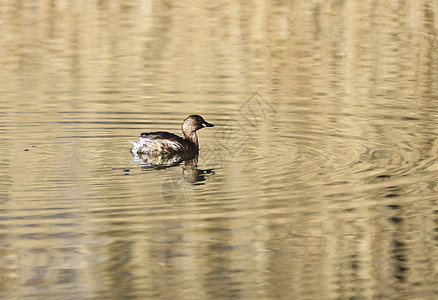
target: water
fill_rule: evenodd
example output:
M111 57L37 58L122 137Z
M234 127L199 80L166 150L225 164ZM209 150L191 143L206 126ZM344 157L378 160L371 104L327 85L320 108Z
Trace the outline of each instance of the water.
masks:
M0 5L0 98L0 296L6 299L156 299L435 299L437 295L437 252L438 94L436 5L428 1L383 3L368 1L244 2L216 1L213 5L192 2L92 1L19 2L7 0ZM163 130L179 134L182 119L195 112L216 126L198 131L201 149L198 161L184 163L175 167L159 169L149 168L131 156L129 140L136 140L141 132Z

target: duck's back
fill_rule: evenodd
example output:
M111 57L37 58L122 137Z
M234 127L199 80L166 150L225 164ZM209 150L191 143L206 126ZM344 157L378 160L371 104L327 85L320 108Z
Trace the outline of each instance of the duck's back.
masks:
M182 138L172 133L159 131L157 132L142 133L141 136L140 134L141 138L151 139L149 140L162 139L179 141L183 140Z
M144 154L149 153L154 153L167 154L189 151L191 147L190 142L174 134L167 132L151 132L147 133L142 133L139 143L143 144L138 150L139 152Z

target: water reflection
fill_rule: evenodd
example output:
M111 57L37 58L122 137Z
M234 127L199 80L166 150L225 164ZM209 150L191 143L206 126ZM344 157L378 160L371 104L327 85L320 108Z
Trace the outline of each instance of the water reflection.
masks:
M179 166L182 162L182 173L180 176L171 173L164 177L162 185L162 197L165 202L170 205L182 204L187 204L193 201L195 196L195 188L191 185L196 184L203 184L207 180L207 176L214 174L214 169L198 169L198 153L185 154L165 155L146 155L136 156L141 163L141 168L146 171L167 169L166 168Z
M198 153L194 152L178 152L180 153L162 154L134 154L133 161L138 161L143 168L164 169L170 167L176 166L185 161L193 161L198 159Z
M402 298L435 299L437 291L437 217L438 133L437 6L430 1L221 1L206 3L191 1L27 1L3 0L0 9L0 137L0 298L128 298L211 299L236 297L245 299ZM205 116L219 127L213 132L203 132L197 161L183 158L132 161L125 141L145 129L175 132L181 119L194 112Z
M207 180L207 176L214 174L214 169L199 169L198 164L199 152L179 152L177 153L141 154L133 153L134 157L133 161L139 162L143 171L163 170L172 167L176 167L182 164L182 175L180 176L174 174L165 176L162 185L162 197L165 202L170 205L182 204L187 204L193 201L195 196L195 188L191 185L185 183L196 184L203 184Z

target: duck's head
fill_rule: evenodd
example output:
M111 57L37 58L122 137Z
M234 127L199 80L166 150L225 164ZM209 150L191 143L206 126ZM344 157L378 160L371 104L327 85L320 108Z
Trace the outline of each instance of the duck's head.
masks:
M200 129L204 128L205 127L214 127L214 125L205 121L203 117L199 115L189 115L183 122L182 126L182 130L185 136L188 136Z

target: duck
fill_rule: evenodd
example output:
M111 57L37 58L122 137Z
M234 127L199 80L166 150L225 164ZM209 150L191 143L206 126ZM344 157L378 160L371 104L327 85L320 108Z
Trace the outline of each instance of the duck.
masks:
M182 128L183 138L172 133L159 131L155 132L141 133L140 137L138 142L129 141L134 145L131 151L133 155L150 156L171 156L181 154L197 154L199 150L199 146L197 134L196 132L200 129L207 127L214 127L214 124L208 123L201 115L190 115L182 122Z

